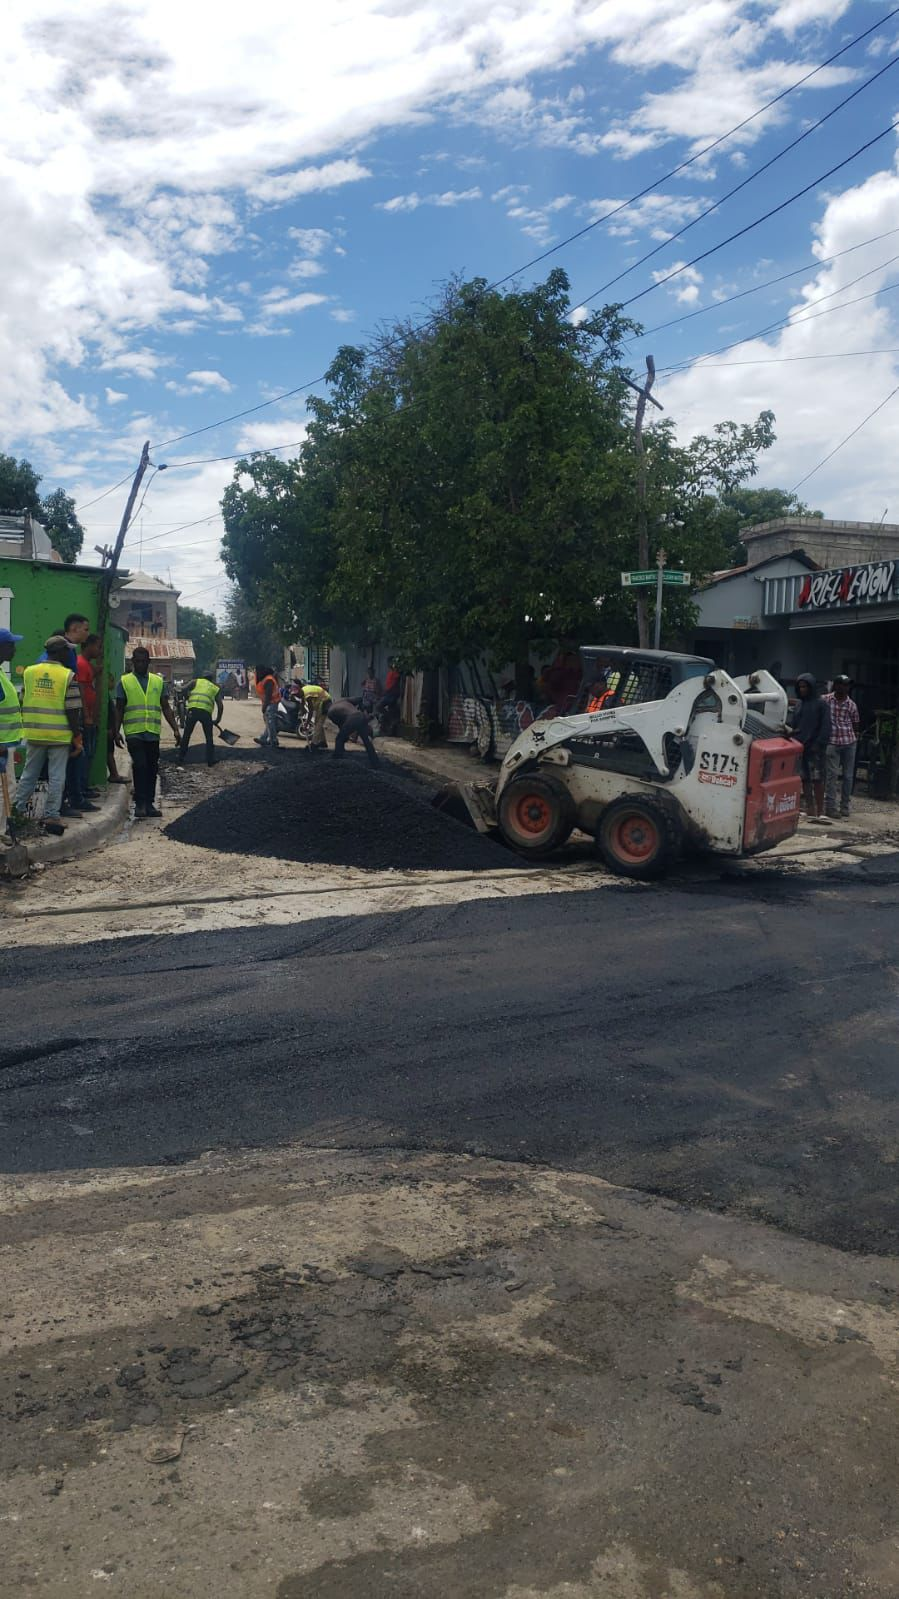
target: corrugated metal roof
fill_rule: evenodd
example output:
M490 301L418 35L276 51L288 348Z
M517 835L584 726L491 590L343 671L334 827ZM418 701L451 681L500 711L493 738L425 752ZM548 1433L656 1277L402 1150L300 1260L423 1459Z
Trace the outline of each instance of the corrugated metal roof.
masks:
M145 648L152 659L166 660L171 659L196 659L193 643L189 640L169 639L137 636L128 638L126 646L126 655L132 655L135 648Z

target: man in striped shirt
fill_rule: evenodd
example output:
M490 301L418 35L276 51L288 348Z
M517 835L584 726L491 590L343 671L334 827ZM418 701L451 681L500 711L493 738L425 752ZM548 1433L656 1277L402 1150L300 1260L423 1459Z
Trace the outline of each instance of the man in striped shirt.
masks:
M849 695L850 679L843 674L834 678L832 692L824 696L830 710L831 728L826 755L826 814L832 818L849 816L854 776L859 726L859 714L857 704Z

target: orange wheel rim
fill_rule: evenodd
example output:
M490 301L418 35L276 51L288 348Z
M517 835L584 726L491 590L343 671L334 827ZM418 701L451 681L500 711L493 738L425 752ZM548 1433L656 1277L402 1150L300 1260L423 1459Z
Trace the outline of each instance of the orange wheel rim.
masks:
M543 796L537 793L528 793L517 799L514 811L515 824L521 833L533 836L539 835L548 829L552 820L552 814L549 804Z
M620 859L630 862L642 862L651 857L658 847L659 838L658 829L650 817L636 813L621 818L615 826L613 836L613 846Z

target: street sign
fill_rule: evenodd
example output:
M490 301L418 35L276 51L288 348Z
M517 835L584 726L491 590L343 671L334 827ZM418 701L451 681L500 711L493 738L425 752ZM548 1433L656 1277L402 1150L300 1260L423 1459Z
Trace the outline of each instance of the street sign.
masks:
M658 569L652 570L641 570L621 573L622 587L655 586L658 581ZM661 579L666 586L690 586L692 574L678 570L670 570L664 569Z

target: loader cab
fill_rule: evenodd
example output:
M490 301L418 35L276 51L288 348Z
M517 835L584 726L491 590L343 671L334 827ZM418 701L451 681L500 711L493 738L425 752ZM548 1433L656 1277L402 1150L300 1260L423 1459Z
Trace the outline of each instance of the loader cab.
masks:
M635 705L663 699L679 684L689 679L702 678L715 669L715 663L709 658L668 652L613 646L584 646L579 650L582 666L581 685L571 714L579 714L591 709Z

